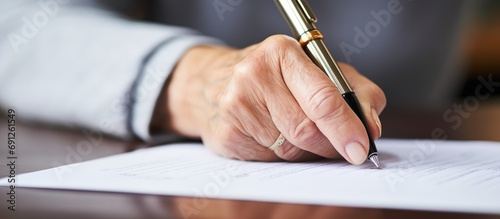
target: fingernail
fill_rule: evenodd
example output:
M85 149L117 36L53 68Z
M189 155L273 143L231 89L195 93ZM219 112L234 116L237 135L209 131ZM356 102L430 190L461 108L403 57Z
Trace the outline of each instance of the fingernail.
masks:
M360 143L356 142L350 142L346 147L346 152L353 163L354 164L362 164L367 158L367 154L364 148Z
M372 116L377 126L379 131L379 135L378 137L380 138L382 134L382 130L381 123L377 112L373 107L371 111L372 112Z

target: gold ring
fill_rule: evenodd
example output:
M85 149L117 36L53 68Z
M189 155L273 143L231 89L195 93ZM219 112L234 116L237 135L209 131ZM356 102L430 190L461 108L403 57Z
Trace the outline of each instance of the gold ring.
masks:
M277 139L269 148L271 151L274 151L278 149L285 141L286 140L284 136L280 133L279 137Z
M322 33L318 30L312 30L307 32L306 32L301 35L299 39L299 42L302 47L304 47L311 41L317 39L323 39L323 37Z

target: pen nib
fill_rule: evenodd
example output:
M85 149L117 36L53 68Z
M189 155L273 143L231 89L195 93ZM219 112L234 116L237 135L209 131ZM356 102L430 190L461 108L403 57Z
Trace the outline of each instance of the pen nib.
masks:
M378 156L376 155L371 155L373 156L370 156L369 160L377 167L375 168L380 168L379 159L378 161Z

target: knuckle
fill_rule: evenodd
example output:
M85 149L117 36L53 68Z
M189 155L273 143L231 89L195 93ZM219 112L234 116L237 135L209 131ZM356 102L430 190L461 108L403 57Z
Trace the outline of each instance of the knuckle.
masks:
M236 88L247 87L250 85L254 85L254 86L262 84L266 80L266 76L269 71L266 66L266 63L263 57L258 56L254 57L248 57L235 64L233 68L234 73L231 81Z
M281 35L277 34L269 37L264 41L262 46L260 47L264 53L268 64L276 69L285 70L292 70L297 67L298 53L302 54L303 52L297 40L296 40L289 36L285 35Z
M340 96L338 90L331 86L326 85L320 87L313 92L309 96L307 105L309 109L309 113L311 120L316 121L321 120L326 117L342 115L344 109L343 105L344 101Z
M298 41L288 36L284 35L275 35L268 37L263 43L261 47L260 47L266 55L272 54L277 55L279 56L277 57L288 57L291 50L292 51L297 51L301 50Z
M237 77L244 77L253 76L253 72L254 74L258 68L258 62L252 58L249 58L249 57L242 60L240 61L234 65L234 75Z
M283 48L286 47L293 45L298 45L297 41L292 38L289 36L281 34L276 34L278 35L274 35L267 38L264 42L268 43L277 47Z

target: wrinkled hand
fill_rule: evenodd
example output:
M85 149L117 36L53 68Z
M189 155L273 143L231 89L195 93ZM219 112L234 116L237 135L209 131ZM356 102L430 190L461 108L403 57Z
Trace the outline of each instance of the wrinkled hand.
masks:
M179 62L166 89L167 109L169 116L169 130L190 137L200 137L205 145L214 152L222 156L244 160L273 161L277 160L300 161L322 157L329 158L337 158L341 156L353 164L361 164L366 160L369 144L364 126L345 101L333 83L321 70L310 61L296 40L286 36L275 35L258 44L239 50L223 47L201 46L190 49ZM368 122L370 131L376 139L382 133L378 116L386 105L385 96L381 89L350 66L345 64L339 64L358 97ZM268 149L275 141L281 132L287 141L274 152Z

